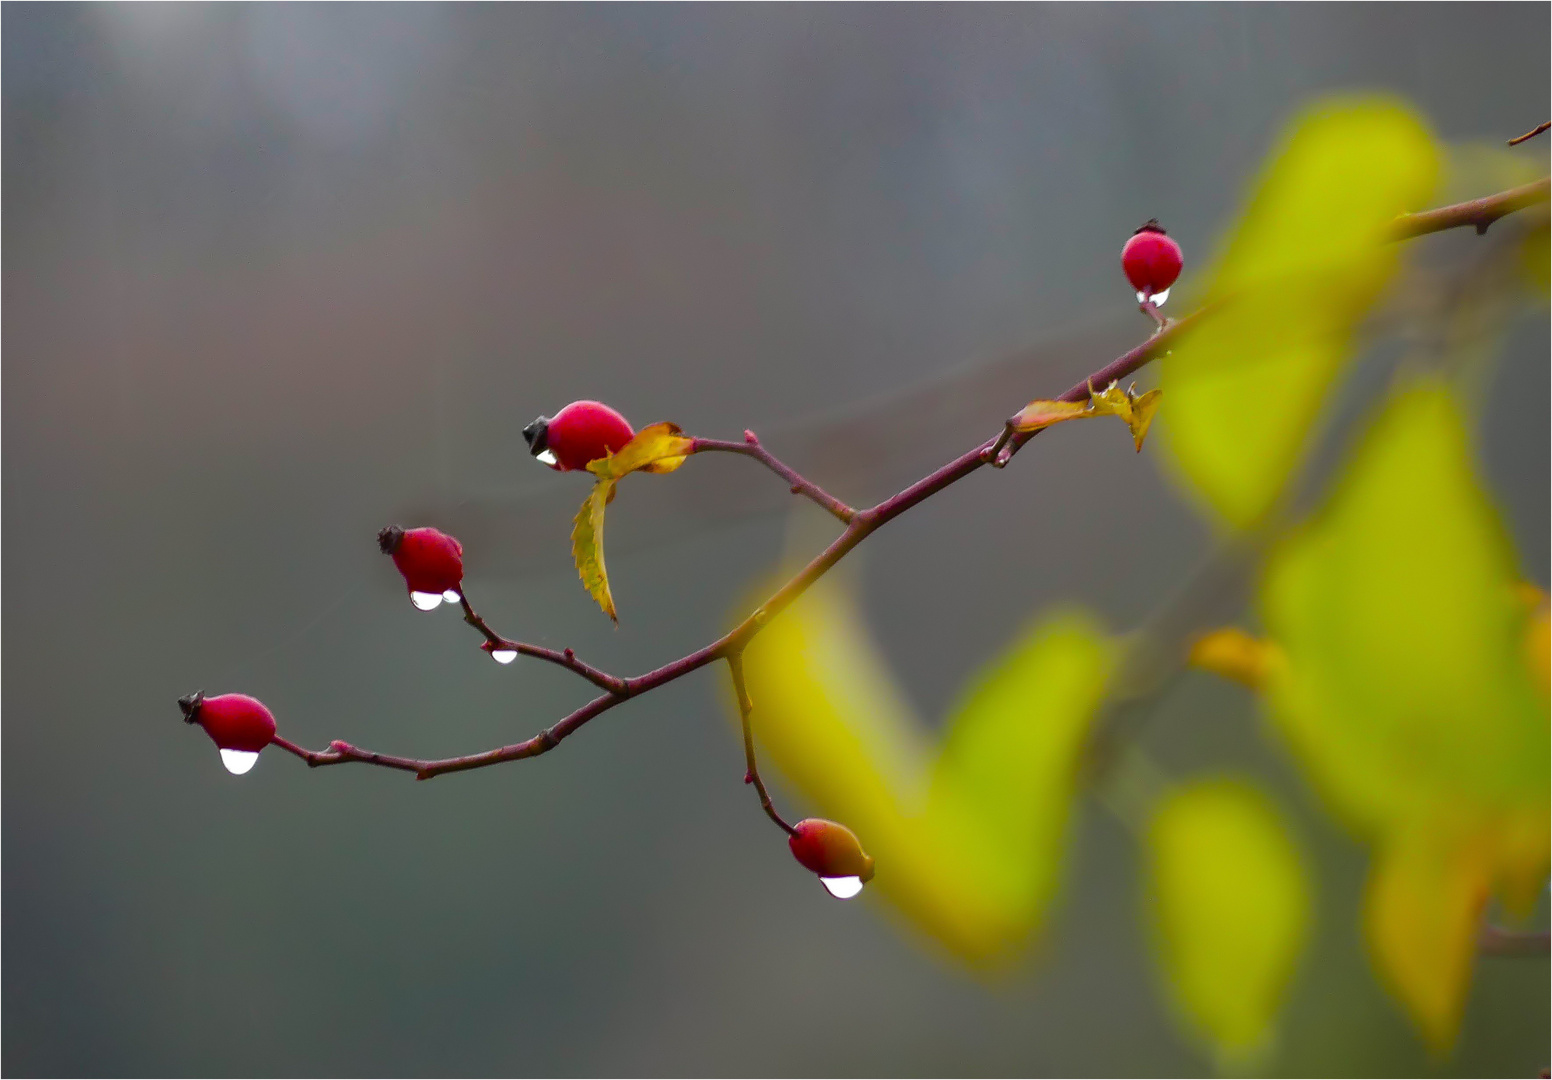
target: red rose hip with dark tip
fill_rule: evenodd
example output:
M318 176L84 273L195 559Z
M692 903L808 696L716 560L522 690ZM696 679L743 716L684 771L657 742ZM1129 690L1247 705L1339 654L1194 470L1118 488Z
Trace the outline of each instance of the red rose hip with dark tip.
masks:
M274 739L276 725L273 716L263 704L251 696L235 693L206 698L201 690L178 701L187 723L199 723L220 749L258 753Z
M461 544L454 538L434 528L426 527L405 530L398 526L388 526L377 535L381 552L390 555L403 577L410 592L437 595L460 590L463 573Z
M619 451L634 437L634 431L622 415L608 406L596 401L580 400L566 406L552 418L539 417L522 431L531 453L558 471L584 471L588 463Z
M1123 247L1122 258L1123 271L1134 289L1146 299L1167 292L1177 279L1183 266L1183 256L1179 244L1169 237L1155 219L1151 220L1136 231Z
M855 877L865 884L874 876L874 860L864 852L859 840L851 830L841 824L824 819L810 818L798 822L789 837L789 846L798 863L823 878Z

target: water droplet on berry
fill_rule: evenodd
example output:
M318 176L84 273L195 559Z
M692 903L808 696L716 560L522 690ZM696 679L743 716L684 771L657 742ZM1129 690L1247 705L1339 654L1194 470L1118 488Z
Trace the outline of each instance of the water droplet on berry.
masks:
M224 748L220 748L220 754L223 764L228 771L235 775L242 775L252 769L259 757L259 752Z
M842 877L820 877L821 881L825 887L834 897L845 900L856 896L863 890L863 883L859 876L846 876Z
M552 451L545 449L534 455L537 460L545 465L552 466L558 464L558 460Z
M445 601L451 604L459 603L461 599L460 593L456 590L451 589L444 592L442 596Z
M514 650L498 649L490 651L492 658L497 662L504 665L512 663L519 654Z
M1152 295L1151 299L1155 306L1162 307L1167 300L1171 290L1167 288Z
M423 611L433 610L443 602L443 596L438 593L431 593L411 591L410 597L415 607Z
M1150 295L1144 291L1137 291L1136 295L1137 301L1140 304L1146 303Z

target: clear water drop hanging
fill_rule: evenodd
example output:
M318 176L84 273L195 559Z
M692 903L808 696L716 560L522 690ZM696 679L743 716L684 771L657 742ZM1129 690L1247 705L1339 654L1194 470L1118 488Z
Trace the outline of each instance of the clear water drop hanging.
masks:
M251 770L259 758L259 752L224 748L220 748L220 754L223 764L228 771L235 775L241 775Z
M501 649L491 650L491 657L497 662L504 665L512 663L516 658L518 654L515 650Z
M821 877L820 880L831 895L839 899L850 899L861 893L864 884L859 876L844 876L842 877Z
M1167 300L1171 290L1167 288L1152 295L1151 299L1155 306L1162 307Z
M411 591L410 596L412 602L417 609L424 611L433 610L443 602L443 594L435 593L430 593Z
M552 451L545 449L534 455L537 460L546 465L553 466L558 464L558 460Z
M457 590L449 589L442 594L443 600L451 604L456 604L460 602L461 596Z

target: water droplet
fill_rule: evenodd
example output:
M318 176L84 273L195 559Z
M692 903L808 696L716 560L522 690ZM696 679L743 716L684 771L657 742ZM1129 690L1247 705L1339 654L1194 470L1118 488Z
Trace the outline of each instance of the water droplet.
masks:
M235 775L241 775L251 770L259 757L258 752L224 748L220 748L220 754L223 764L229 772Z
M825 887L834 897L845 900L856 896L863 890L863 883L859 876L847 876L843 877L820 877L821 881Z
M1166 289L1152 295L1152 300L1155 306L1162 307L1167 300L1170 292L1170 289Z
M558 464L558 460L552 451L545 449L534 455L537 460L546 465L553 466Z
M519 654L514 650L498 649L491 651L492 658L497 662L504 665L512 663Z
M444 592L442 596L445 601L451 604L456 604L460 602L461 598L460 593L456 590L451 589Z
M436 593L430 593L411 591L410 597L415 607L423 611L429 611L440 605L443 601L443 595Z
M1147 303L1148 298L1148 294L1143 291L1137 291L1136 297L1139 304Z

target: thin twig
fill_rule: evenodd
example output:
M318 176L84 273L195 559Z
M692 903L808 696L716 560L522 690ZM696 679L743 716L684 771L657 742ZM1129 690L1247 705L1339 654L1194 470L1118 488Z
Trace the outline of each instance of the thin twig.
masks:
M479 631L486 640L486 651L491 652L506 650L559 665L577 674L603 689L622 697L630 694L629 681L609 674L578 660L570 648L559 651L507 639L497 633L475 612L465 594L460 591L460 601L464 614L464 621Z
M274 743L315 767L352 761L415 772L418 780L544 754L595 717L626 700L677 679L719 659L731 661L763 627L876 529L985 465L1004 460L1032 437L1032 433L1011 433L1007 428L872 508L854 511L774 458L748 433L743 444L696 439L696 449L738 453L754 458L788 481L796 493L805 495L847 523L844 532L731 632L694 652L635 678L618 679L578 662L569 650L559 654L530 645L517 651L561 664L608 691L528 740L476 754L437 760L417 760L378 754L336 740L327 751L310 751L277 736ZM1548 199L1549 179L1490 196L1397 219L1392 236L1401 239L1471 225L1481 233L1496 218ZM1086 401L1090 385L1103 387L1127 377L1168 350L1178 337L1217 310L1211 305L1167 324L1149 339L1074 385L1059 400ZM465 601L465 618L487 637L515 647L479 621Z
M795 834L794 828L779 815L759 774L755 753L751 721L753 704L746 687L743 669L741 651L730 651L726 657L739 707L746 762L745 782L753 785L757 791L762 808L774 822L789 834Z
M854 509L799 474L767 451L752 431L746 430L744 442L737 442L699 438L693 439L693 452L725 452L743 455L760 462L787 482L792 494L805 496L848 525L856 514Z
M1479 933L1478 946L1480 952L1487 955L1524 957L1529 956L1547 956L1552 949L1552 935L1547 931L1512 931L1484 922Z
M1429 233L1465 226L1473 226L1479 235L1484 234L1492 223L1502 217L1540 202L1547 202L1552 179L1545 177L1531 183L1490 196L1419 213L1403 215L1396 220L1392 228L1392 239L1408 239Z
M1552 128L1552 121L1547 121L1540 124L1530 131L1511 139L1507 140L1507 145L1512 146L1516 146L1545 132Z

